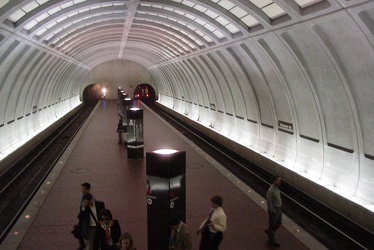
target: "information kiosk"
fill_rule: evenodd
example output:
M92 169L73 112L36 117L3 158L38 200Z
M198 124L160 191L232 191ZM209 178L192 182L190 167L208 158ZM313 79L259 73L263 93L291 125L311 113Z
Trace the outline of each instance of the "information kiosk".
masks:
M182 221L186 222L186 181L185 177L186 169L186 152L169 149L163 149L146 153L147 194L147 214L148 236L148 249L168 249L170 230L168 222L171 217L177 217Z

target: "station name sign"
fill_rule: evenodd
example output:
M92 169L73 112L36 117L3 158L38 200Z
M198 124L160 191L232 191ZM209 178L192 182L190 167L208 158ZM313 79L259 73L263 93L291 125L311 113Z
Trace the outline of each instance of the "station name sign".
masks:
M279 130L282 130L293 131L293 124L291 123L286 122L282 121L278 121L278 126Z

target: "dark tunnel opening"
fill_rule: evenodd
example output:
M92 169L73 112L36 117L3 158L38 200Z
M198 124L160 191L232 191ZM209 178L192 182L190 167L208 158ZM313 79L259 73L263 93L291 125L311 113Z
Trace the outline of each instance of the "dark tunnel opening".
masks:
M101 99L105 96L103 96L102 87L98 84L90 84L84 89L83 94L83 103L86 104L90 105L95 104Z
M155 90L151 85L144 83L142 83L135 88L134 93L134 99L139 99L144 102L147 103L154 103L156 100L156 95Z

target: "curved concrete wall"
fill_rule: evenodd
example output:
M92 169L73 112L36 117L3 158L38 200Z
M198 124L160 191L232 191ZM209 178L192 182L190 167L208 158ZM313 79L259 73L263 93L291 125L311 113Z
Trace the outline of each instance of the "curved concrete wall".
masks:
M89 71L87 67L61 55L53 53L42 47L38 46L16 35L12 34L0 29L0 44L1 48L0 71L0 151L3 155L7 155L6 150L11 150L12 147L18 147L22 140L30 137L44 129L61 117L80 104L79 90L84 78Z
M159 103L246 147L272 160L283 167L292 170L285 179L294 180L294 172L301 176L298 184L302 189L304 177L332 191L364 206L368 211L373 211L374 195L374 183L371 179L374 175L374 98L374 84L373 17L374 5L371 3L366 6L361 6L283 28L207 51L152 70L159 85ZM325 201L335 208L334 200ZM320 198L324 195L314 192L313 196ZM277 173L277 167L268 169ZM373 225L370 219L369 227Z

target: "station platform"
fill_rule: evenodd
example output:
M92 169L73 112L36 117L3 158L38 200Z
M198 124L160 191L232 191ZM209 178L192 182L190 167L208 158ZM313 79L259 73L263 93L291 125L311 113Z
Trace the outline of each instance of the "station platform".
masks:
M116 132L118 120L118 109L116 100L103 100L98 104L49 175L14 227L0 246L0 250L30 250L51 249L55 250L78 249L79 241L72 236L71 231L77 222L81 196L81 184L88 181L91 185L91 192L97 200L104 201L107 208L111 210L114 218L119 220L122 232L130 232L133 236L135 245L138 250L147 250L147 212L146 193L147 189L146 172L146 158L139 160L128 160L126 146L118 144L118 136ZM186 151L186 181L187 203L186 222L192 231L193 249L198 249L200 237L195 234L200 224L207 216L211 207L210 198L215 195L223 196L223 208L227 216L227 230L220 246L220 250L277 249L327 249L283 214L283 226L276 233L276 240L280 243L280 247L270 246L264 230L267 226L268 216L266 210L266 201L217 162L145 106L144 111L144 153L159 149L168 148Z

